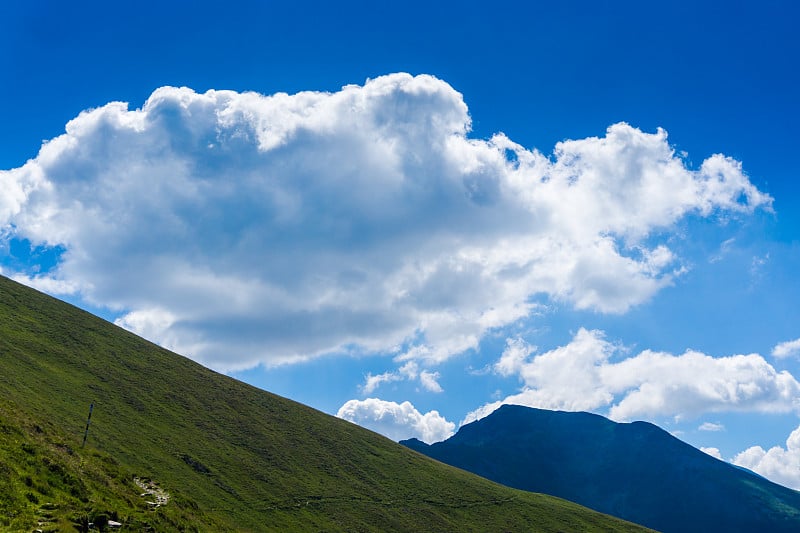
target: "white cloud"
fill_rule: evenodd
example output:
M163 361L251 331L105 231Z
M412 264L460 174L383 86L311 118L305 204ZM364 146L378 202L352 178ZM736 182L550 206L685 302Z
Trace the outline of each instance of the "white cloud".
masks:
M364 400L349 400L339 409L337 416L382 434L391 439L397 441L414 437L427 443L433 443L447 439L454 433L455 424L448 421L435 410L422 414L408 400L400 404L375 398L369 398Z
M724 460L719 449L715 447L701 447L700 450L707 454L720 460Z
M623 349L606 340L603 333L581 328L569 344L544 353L516 360L517 374L524 384L521 392L494 403L488 404L467 415L464 423L486 416L502 404L518 404L541 408L574 411L600 411L617 420L641 418L698 416L703 413L739 411L760 412L800 412L800 383L787 371L779 372L758 354L715 357L693 351L678 355L646 350L617 362L611 359ZM711 429L710 424L700 429Z
M413 381L418 379L422 388L430 392L439 393L444 391L439 383L440 373L427 370L420 371L418 363L414 361L408 361L396 371L388 371L377 375L367 374L364 385L360 388L363 394L368 395L374 392L381 384L406 380Z
M410 380L414 380L418 378L419 372L419 366L417 362L412 360L407 362L402 366L398 370L398 374Z
M717 254L711 256L708 260L709 263L716 263L720 261L726 257L732 248L735 242L735 238L729 238L720 245L719 250Z
M505 399L485 404L468 413L459 425L463 426L470 423L484 418L492 413L502 405L506 404L517 405L524 405L532 407L536 407L523 401L517 401L516 396L510 396Z
M761 446L754 446L736 455L732 462L737 465L750 469L772 481L800 491L800 426L787 437L786 448L777 446L765 451Z
M698 430L703 431L715 432L722 431L725 429L724 425L720 423L704 422L698 428Z
M0 267L0 274L6 275L15 281L33 288L40 291L46 292L52 295L70 295L78 293L80 290L78 283L72 280L68 280L60 279L48 276L33 276L17 273L7 273Z
M440 376L439 372L422 371L419 376L420 382L424 389L428 391L438 393L443 392L442 388L438 382Z
M559 142L550 158L499 135L487 140L469 139L470 119L462 95L432 76L393 74L336 92L263 95L212 90L200 95L187 88L160 87L137 111L118 101L84 112L67 124L65 134L44 144L37 156L22 167L0 172L0 235L63 248L58 266L46 274L94 305L123 311L120 323L157 342L169 343L204 363L221 370L284 363L335 352L391 352L404 345L406 360L440 361L477 345L485 332L529 316L537 298L551 298L579 308L619 314L651 297L683 271L680 260L668 246L671 228L688 214L707 216L718 210L745 214L772 201L750 183L738 162L718 154L709 157L694 171L672 149L663 130L648 134L621 122L608 128L605 136ZM171 321L139 320L154 310L169 314Z
M493 368L499 374L503 376L507 376L515 374L521 370L527 359L536 348L527 344L521 339L507 339L507 345L500 358L495 364Z
M400 375L390 372L386 372L376 375L368 374L365 379L365 383L362 387L362 393L366 395L370 394L383 383L398 381L402 379Z
M793 357L800 356L800 338L793 340L780 343L773 348L772 353L773 357L782 358Z

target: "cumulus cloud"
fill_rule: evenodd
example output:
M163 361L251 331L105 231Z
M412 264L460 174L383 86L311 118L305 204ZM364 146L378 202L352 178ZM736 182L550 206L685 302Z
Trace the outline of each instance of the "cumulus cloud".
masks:
M521 339L507 339L507 345L500 358L493 366L495 372L503 376L509 376L517 373L523 368L528 358L536 349L536 347L529 345Z
M773 348L772 353L773 357L782 358L793 357L800 356L800 338L793 340L780 343Z
M701 447L700 450L707 454L720 460L724 460L719 449L715 447Z
M747 468L775 482L800 491L800 426L791 433L787 439L785 448L778 446L773 447L765 451L761 446L754 446L736 455L732 462L737 465Z
M156 90L139 110L116 101L84 112L66 125L66 133L45 143L38 154L21 167L0 172L0 236L63 249L57 266L28 280L41 287L77 291L86 302L121 312L120 324L219 370L289 362L334 352L371 352L393 354L403 360L439 361L477 346L485 332L528 316L543 297L581 308L619 314L651 297L683 271L679 256L668 246L671 229L686 215L708 216L718 211L747 214L772 202L752 185L736 160L714 154L694 170L670 147L665 130L648 133L623 123L610 126L604 136L560 142L550 156L523 147L501 134L486 140L469 138L470 116L461 94L436 77L392 74L332 93L261 94L165 87Z
M703 431L715 432L722 431L725 429L724 425L720 423L704 422L698 428L698 430Z
M80 292L80 287L76 281L60 279L42 275L36 276L32 276L21 273L6 272L5 269L0 268L0 274L5 275L18 282L40 291L59 296L70 295Z
M574 411L600 411L617 420L666 416L695 416L709 412L749 411L754 412L800 412L800 383L787 371L779 372L758 354L713 357L694 351L688 351L680 355L646 350L617 362L612 361L614 356L624 352L623 348L608 341L602 331L581 328L568 345L522 359L515 355L513 367L524 385L520 393L483 406L466 416L464 423L486 416L502 404L518 404L541 408ZM496 367L503 371L509 368L508 356L505 352ZM519 339L508 344L519 353L527 352ZM705 423L700 429L709 430L718 426Z
M342 405L337 414L338 417L350 421L377 432L393 440L398 441L414 437L429 444L447 439L454 433L455 423L448 421L435 410L422 414L408 400L400 404L375 398L368 398L364 400L351 400Z

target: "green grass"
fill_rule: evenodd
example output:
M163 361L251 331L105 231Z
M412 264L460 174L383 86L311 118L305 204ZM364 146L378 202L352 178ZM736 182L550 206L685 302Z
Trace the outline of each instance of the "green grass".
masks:
M642 528L556 498L513 490L429 459L362 428L208 370L76 308L0 277L0 529L14 531L82 529L90 521L100 525L110 518L124 523L126 530L181 531L638 531ZM168 504L152 510L133 478L150 479L171 495ZM88 442L80 447L90 402L95 404Z

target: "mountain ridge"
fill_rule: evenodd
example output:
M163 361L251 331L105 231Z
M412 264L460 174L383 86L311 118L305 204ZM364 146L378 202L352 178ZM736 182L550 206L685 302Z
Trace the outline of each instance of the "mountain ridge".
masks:
M595 414L545 410L505 404L487 417L464 426L450 439L430 445L410 440L401 443L438 460L515 488L550 494L666 532L693 531L790 532L800 529L800 493L714 458L681 441L650 422L617 423Z

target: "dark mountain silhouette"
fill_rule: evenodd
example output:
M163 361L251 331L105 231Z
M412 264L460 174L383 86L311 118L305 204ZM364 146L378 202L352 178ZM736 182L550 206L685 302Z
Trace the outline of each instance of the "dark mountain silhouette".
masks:
M517 406L505 405L487 417L464 426L450 439L430 446L414 439L401 443L438 460L515 488L554 495L665 532L800 532L800 493L773 483L751 472L718 460L681 441L653 424L642 422L619 424L595 414L543 410Z

